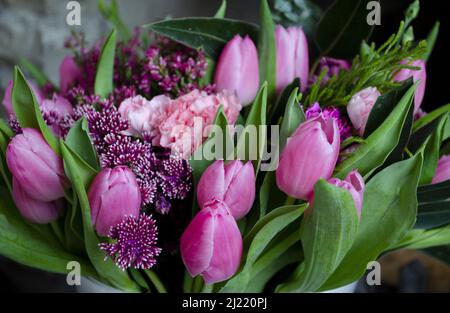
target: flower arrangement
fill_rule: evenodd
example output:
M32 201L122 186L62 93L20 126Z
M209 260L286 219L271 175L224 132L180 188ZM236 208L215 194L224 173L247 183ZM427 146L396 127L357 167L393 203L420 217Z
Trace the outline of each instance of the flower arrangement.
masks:
M67 262L78 261L83 275L124 291L245 292L306 292L327 290L349 284L363 275L368 264L389 250L405 247L419 249L450 244L449 185L449 104L427 114L421 109L426 83L426 64L437 36L438 24L425 41L414 40L411 23L418 13L418 1L412 3L398 29L381 47L367 42L372 28L366 22L364 1L354 1L359 13L347 17L359 32L330 24L343 6L340 0L323 14L317 26L318 57L309 54L311 40L300 26L275 25L267 0L262 0L259 25L225 18L225 0L215 17L170 19L147 25L130 34L123 26L114 7L102 6L116 26L107 37L89 46L82 35L75 34L64 45L73 51L61 62L59 86L53 85L38 69L26 62L25 67L33 79L28 80L17 66L2 102L9 116L0 120L0 253L20 263L48 271L67 273ZM285 13L276 9L275 18L281 23ZM205 157L209 148L215 158Z

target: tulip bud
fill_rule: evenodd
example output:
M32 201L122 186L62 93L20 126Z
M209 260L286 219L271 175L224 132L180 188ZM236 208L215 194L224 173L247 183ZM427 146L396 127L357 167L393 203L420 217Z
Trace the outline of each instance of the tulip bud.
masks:
M328 180L328 182L338 187L347 189L352 196L357 213L359 218L361 215L361 211L363 203L365 185L364 180L357 170L350 172L347 176L344 181L336 178L332 178Z
M420 68L420 70L403 69L398 72L395 76L393 80L398 82L400 81L404 81L412 77L414 82L421 80L415 92L414 110L414 114L418 113L424 97L426 85L426 62L422 60L416 60L409 65ZM404 64L408 64L408 62L401 62Z
M218 91L229 90L235 92L243 105L247 105L251 103L257 94L259 86L259 77L258 54L255 46L251 39L247 36L243 39L237 34L232 40L227 43L223 49L216 67L214 82Z
M435 174L432 180L432 184L435 184L449 180L450 180L450 155L444 155L439 159Z
M12 103L12 98L13 80L10 80L5 91L4 97L2 101L2 103L6 110L9 115L13 115L14 113ZM37 85L36 85L32 82L28 82L35 96L38 103L39 104L43 101L44 97L43 93L42 92Z
M279 188L290 196L300 199L307 200L313 191L315 183L321 178L326 179L330 178L334 169L339 155L340 141L339 127L335 119L325 119L322 114L315 118L308 120L300 125L290 138L281 154L280 159L279 166L276 172L276 181Z
M18 134L12 139L7 148L6 157L7 164L12 174L17 182L30 197L37 200L48 202L64 197L64 186L66 183L66 179L61 158L56 154L37 130L29 128L24 128L22 134Z
M107 168L98 173L91 184L88 193L89 204L90 203L92 223L96 228L98 234L102 236L107 236L110 228L117 225L127 216L138 216L140 211L141 201L141 194L134 174L127 166L118 166L113 169Z
M203 208L206 203L214 199L220 200L226 203L230 211L234 218L239 219L243 217L248 213L252 206L255 198L255 175L253 166L250 161L245 164L239 160L234 160L224 165L224 160L218 160L208 167L200 178L197 189L197 199L200 207Z
M301 27L290 27L286 29L279 25L277 25L275 30L276 48L276 86L277 92L279 92L296 78L300 78L300 83L301 91L305 91L308 83L309 67L309 56L307 39Z
M226 280L235 274L239 267L241 259L243 244L242 237L235 220L229 212L226 204L218 200L214 200L205 204L202 210L196 215L182 235L180 245L181 255L184 263L191 276L202 275L206 283L210 284Z
M60 65L59 71L60 77L60 88L62 93L67 92L70 87L80 78L82 74L80 69L73 56L66 56Z
M379 96L381 96L378 90L374 87L369 87L360 91L354 95L347 106L347 112L352 123L354 128L360 136L364 135L366 125L371 111Z
M46 224L56 220L59 216L63 208L61 199L59 200L48 202L41 201L34 199L27 194L22 187L14 177L13 180L13 198L16 205L20 212L23 217L31 222L39 224Z

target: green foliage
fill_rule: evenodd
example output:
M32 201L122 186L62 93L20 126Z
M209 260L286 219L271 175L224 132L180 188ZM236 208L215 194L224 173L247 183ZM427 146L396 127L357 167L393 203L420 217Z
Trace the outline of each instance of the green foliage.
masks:
M102 48L99 60L97 66L97 70L95 78L94 87L95 94L105 99L113 90L114 62L115 58L116 40L116 31L117 30L113 29L108 36Z

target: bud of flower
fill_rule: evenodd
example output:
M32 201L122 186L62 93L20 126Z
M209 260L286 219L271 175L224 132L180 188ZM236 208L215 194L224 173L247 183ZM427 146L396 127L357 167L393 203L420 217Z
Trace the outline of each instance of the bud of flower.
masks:
M432 184L435 184L449 180L450 180L450 155L444 155L439 159L435 174L432 180Z
M308 120L300 125L290 138L281 154L280 159L279 166L276 172L276 181L279 188L290 196L300 199L307 200L313 191L315 183L321 178L326 179L330 178L334 169L339 155L340 141L339 127L335 119L325 119L321 114L315 118Z
M96 228L98 234L102 236L107 236L110 228L122 222L126 216L131 216L138 217L141 203L141 194L136 179L135 175L127 166L118 166L113 169L109 168L103 169L94 179L88 191L88 198L90 203L92 223Z
M60 77L60 88L62 93L67 92L70 87L82 76L81 71L73 56L67 55L63 60L60 65L59 71Z
M414 110L414 114L418 113L424 97L426 85L426 62L422 60L416 60L409 65L420 68L420 70L403 69L398 72L394 77L394 81L403 81L408 79L412 77L414 82L421 80L415 92ZM401 62L404 64L408 64L408 62Z
M46 224L56 220L59 216L63 208L63 204L62 200L58 200L49 202L40 201L33 198L29 196L15 178L13 178L13 197L14 201L22 216L29 221L33 223L42 224Z
M361 211L363 203L365 185L364 180L358 171L354 170L348 174L344 181L337 178L332 178L328 180L328 182L338 187L347 189L352 196L357 213L359 218L361 215Z
M276 48L276 86L277 92L279 92L296 78L299 77L301 84L301 91L305 90L308 84L309 66L309 56L307 39L301 27L290 27L286 29L279 25L277 25L275 30Z
M22 133L15 136L8 145L6 156L7 165L16 181L29 196L37 200L48 202L64 197L64 187L66 179L61 158L52 149L45 140L39 131L29 128L24 128Z
M218 200L214 200L205 204L202 210L196 215L182 235L180 244L181 254L184 263L191 276L202 275L206 283L210 284L226 280L235 274L240 264L242 254L243 244L242 237L238 228L236 221L230 213L226 204Z
M258 55L257 50L252 40L247 36L243 39L237 34L233 39L228 42L223 49L216 67L214 80L217 90L229 90L235 92L243 105L247 105L251 103L257 94L259 86L259 76Z
M239 219L243 217L248 213L252 206L255 198L255 175L253 166L250 161L245 164L239 160L234 160L226 164L221 160L216 161L205 170L199 181L197 189L197 199L200 207L203 208L206 203L214 199L225 202L234 218Z
M347 106L347 112L352 123L354 128L360 136L364 135L365 128L371 111L379 96L381 96L378 90L374 87L369 87L360 91L354 95Z

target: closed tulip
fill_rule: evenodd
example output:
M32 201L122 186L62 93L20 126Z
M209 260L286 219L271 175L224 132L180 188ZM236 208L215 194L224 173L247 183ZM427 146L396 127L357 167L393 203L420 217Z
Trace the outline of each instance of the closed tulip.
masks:
M415 60L410 65L415 67L419 67L421 69L419 70L403 69L398 72L394 77L394 81L403 81L408 79L412 77L414 82L421 80L415 92L414 110L414 114L418 113L424 97L426 85L426 77L427 79L426 70L426 62L422 60ZM407 62L403 62L403 64L407 64Z
M257 50L252 40L247 35L244 39L237 34L233 39L228 42L223 49L216 67L214 80L217 90L229 90L235 92L243 105L247 105L251 103L257 94L259 86L259 78L258 55Z
M63 204L62 200L58 200L49 202L46 202L34 199L27 194L23 188L17 181L14 177L13 180L13 197L14 201L22 216L29 221L33 223L42 224L46 224L56 220L59 216L63 208Z
M320 179L329 179L333 172L339 155L340 141L339 127L335 119L330 118L326 119L321 114L315 118L308 120L300 125L290 138L281 154L278 168L276 172L276 181L279 188L291 197L307 200L312 193L315 183Z
M206 283L210 284L226 280L235 274L240 264L242 253L243 244L242 237L238 228L236 221L230 213L227 206L224 202L218 200L214 200L205 204L202 210L196 215L182 235L180 244L181 254L184 263L191 276L202 275Z
M60 65L59 71L60 77L60 88L63 93L67 92L70 87L82 76L81 71L73 56L67 56L65 57Z
M119 166L112 169L108 168L101 171L94 179L88 191L88 198L90 203L92 223L95 225L97 233L102 236L107 236L110 228L120 223L127 216L133 216L138 217L141 203L141 194L134 174L127 166Z
M299 77L301 84L301 91L305 90L308 84L309 66L309 56L307 39L301 27L290 27L286 29L279 25L277 25L275 30L276 48L276 87L278 92L279 92L296 78Z
M360 136L364 136L365 129L370 113L378 98L381 95L378 90L374 87L369 87L360 91L354 95L347 106L347 112L355 130Z
M232 215L237 219L244 217L252 207L255 197L255 175L253 166L251 162L244 163L239 160L234 160L226 164L222 160L218 160L208 167L200 178L197 189L197 197L199 205L202 208L208 202L214 199L220 200L226 203Z
M29 196L37 200L48 202L64 197L64 187L67 181L64 172L62 159L55 153L45 140L39 131L29 128L24 128L22 134L18 134L12 139L7 148L6 157L7 164L12 174L17 182Z
M449 180L450 180L450 155L444 155L439 159L435 174L432 180L432 184L435 184Z
M353 199L356 210L359 218L361 215L361 211L363 203L365 185L364 180L357 170L356 170L349 173L345 179L346 180L341 180L337 178L332 178L328 180L328 182L338 187L343 188L349 191Z

